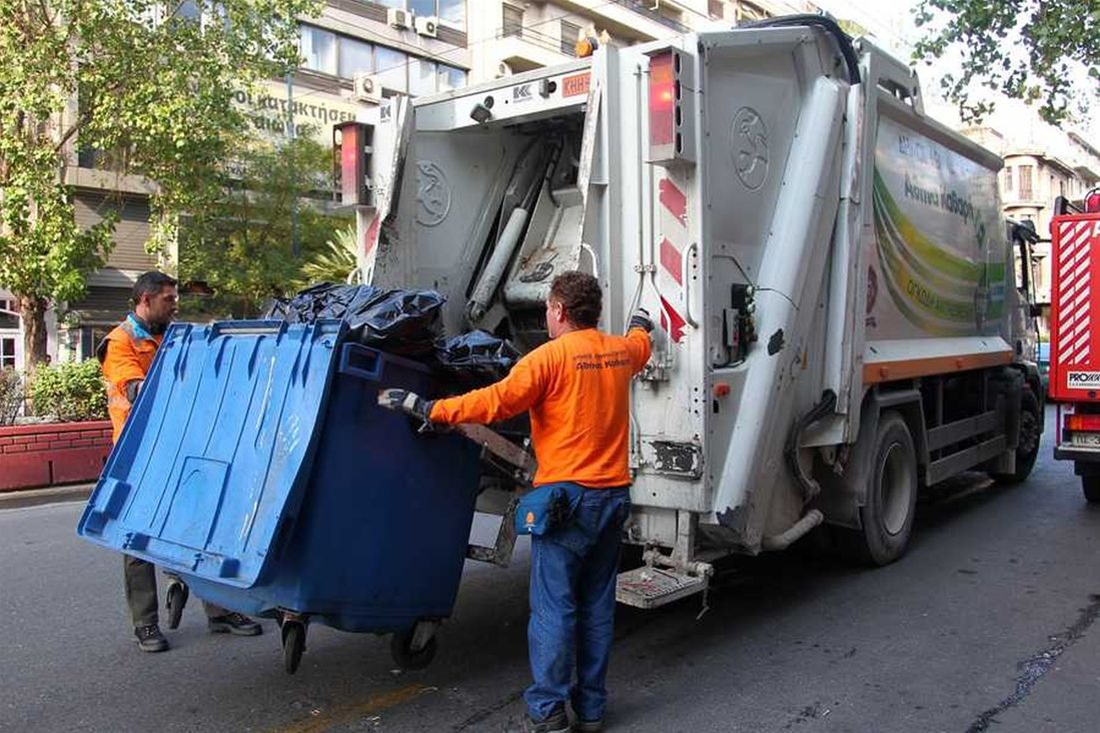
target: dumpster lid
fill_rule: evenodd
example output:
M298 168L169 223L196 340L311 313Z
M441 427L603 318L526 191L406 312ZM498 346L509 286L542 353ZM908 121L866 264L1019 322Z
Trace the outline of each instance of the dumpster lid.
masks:
M168 330L130 416L79 523L78 534L94 542L174 570L241 587L255 585L268 558L276 553L300 504L321 425L343 325L332 320L306 324L289 324L267 321L238 321L201 326L177 323Z

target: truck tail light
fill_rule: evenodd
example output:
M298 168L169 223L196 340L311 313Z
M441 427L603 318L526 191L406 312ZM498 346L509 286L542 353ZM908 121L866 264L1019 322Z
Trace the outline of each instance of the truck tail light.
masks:
M1092 189L1086 196L1084 202L1084 208L1086 213L1100 213L1100 189Z
M676 103L679 90L674 67L674 56L671 50L650 57L649 74L649 138L651 148L674 144Z
M334 174L334 194L343 206L372 205L370 180L373 134L373 125L352 121L337 124L333 130Z
M1065 416L1065 429L1074 432L1100 432L1100 414L1074 414Z

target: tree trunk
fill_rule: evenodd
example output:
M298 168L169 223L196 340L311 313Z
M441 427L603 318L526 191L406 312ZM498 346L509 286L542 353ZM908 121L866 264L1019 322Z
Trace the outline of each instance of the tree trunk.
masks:
M24 333L24 351L25 369L29 375L38 364L45 363L47 356L47 331L45 317L50 303L45 299L15 294L18 300Z

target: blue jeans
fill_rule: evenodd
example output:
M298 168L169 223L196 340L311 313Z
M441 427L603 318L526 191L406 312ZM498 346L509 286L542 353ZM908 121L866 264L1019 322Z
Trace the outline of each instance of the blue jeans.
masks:
M575 713L583 720L602 720L607 695L605 683L613 636L616 580L620 554L621 530L630 510L629 487L585 490L572 522L543 536L532 536L530 591L531 612L528 629L529 659L534 682L524 693L529 715L536 721L544 720L570 698ZM571 685L575 665L577 682Z

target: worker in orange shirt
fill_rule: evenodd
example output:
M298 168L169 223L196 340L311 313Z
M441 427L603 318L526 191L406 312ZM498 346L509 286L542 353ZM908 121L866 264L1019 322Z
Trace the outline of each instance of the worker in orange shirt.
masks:
M532 537L530 589L529 658L534 683L525 692L527 707L526 730L532 733L563 733L571 728L564 704L568 698L574 711L573 731L601 731L606 699L606 676L613 634L616 580L622 527L630 511L628 456L630 383L650 358L652 322L643 309L633 313L626 337L605 334L596 328L601 311L602 292L596 278L572 270L559 275L552 284L545 308L549 341L523 357L501 382L460 396L429 402L406 390L390 389L380 392L379 404L408 412L429 424L494 423L528 411L538 468L533 482L536 488L557 483L583 487L572 521L546 534Z
M107 384L109 413L113 429L113 441L117 442L168 326L177 314L178 294L175 280L162 272L145 272L137 279L132 292L134 310L98 345L97 354ZM162 652L170 647L159 628L158 607L155 566L146 561L124 554L124 585L139 648L147 652ZM204 602L210 632L253 636L262 633L262 627L250 618ZM188 593L187 587L177 578L169 575L168 600L169 628L177 628Z

